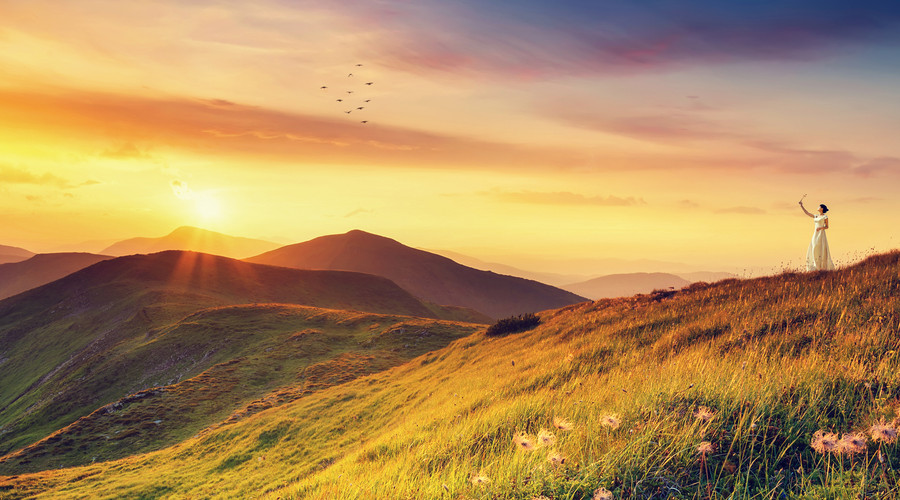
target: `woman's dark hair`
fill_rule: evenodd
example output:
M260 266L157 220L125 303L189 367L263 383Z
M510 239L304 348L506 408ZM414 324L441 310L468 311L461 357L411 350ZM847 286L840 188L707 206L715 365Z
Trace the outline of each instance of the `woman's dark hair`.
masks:
M823 214L828 212L829 210L827 206L823 204L820 204L821 209L822 207L823 213Z

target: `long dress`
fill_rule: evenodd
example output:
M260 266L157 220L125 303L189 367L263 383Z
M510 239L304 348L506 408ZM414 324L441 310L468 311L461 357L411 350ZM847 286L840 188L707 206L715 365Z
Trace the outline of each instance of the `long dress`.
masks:
M831 255L826 236L827 229L817 230L825 227L828 216L824 214L814 216L814 224L816 229L813 234L807 253L807 271L828 270L833 270L834 266Z

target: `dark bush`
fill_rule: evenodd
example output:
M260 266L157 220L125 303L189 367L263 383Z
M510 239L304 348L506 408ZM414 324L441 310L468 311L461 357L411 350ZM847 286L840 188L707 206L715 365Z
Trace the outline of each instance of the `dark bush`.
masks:
M523 332L534 328L540 324L540 319L535 313L529 313L502 319L498 321L487 329L486 336L498 336L507 334Z

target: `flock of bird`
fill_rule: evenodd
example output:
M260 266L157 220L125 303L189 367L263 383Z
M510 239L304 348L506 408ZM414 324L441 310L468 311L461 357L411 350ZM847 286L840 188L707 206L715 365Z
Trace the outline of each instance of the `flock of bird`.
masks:
M356 112L356 113L363 112L366 108L371 99L360 99L356 89L360 88L359 83L363 82L364 88L374 85L375 82L369 81L365 81L351 71L346 78L350 79L347 84L342 86L346 89L342 91L341 97L334 100L338 103L341 104L346 108L349 104L350 108L343 111L347 115ZM328 93L330 87L327 85L321 85L320 90ZM366 125L370 120L364 119L359 122ZM356 68L363 67L363 64L356 64ZM342 94L346 94L345 98Z

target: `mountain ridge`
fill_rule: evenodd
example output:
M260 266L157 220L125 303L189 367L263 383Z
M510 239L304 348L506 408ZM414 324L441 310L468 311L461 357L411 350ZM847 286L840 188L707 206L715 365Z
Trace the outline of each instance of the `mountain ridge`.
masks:
M262 240L243 237L238 237L191 226L180 226L165 236L159 237L136 237L117 242L104 249L101 254L120 256L135 254L146 254L169 250L181 250L194 251L238 259L258 254L279 247L279 244Z
M559 307L588 300L573 293L535 281L478 270L464 266L446 257L409 247L395 240L359 230L354 230L344 234L323 236L306 242L290 245L243 260L250 262L305 269L337 269L369 273L386 277L417 296L434 303L466 307L477 310L495 319L503 317Z

